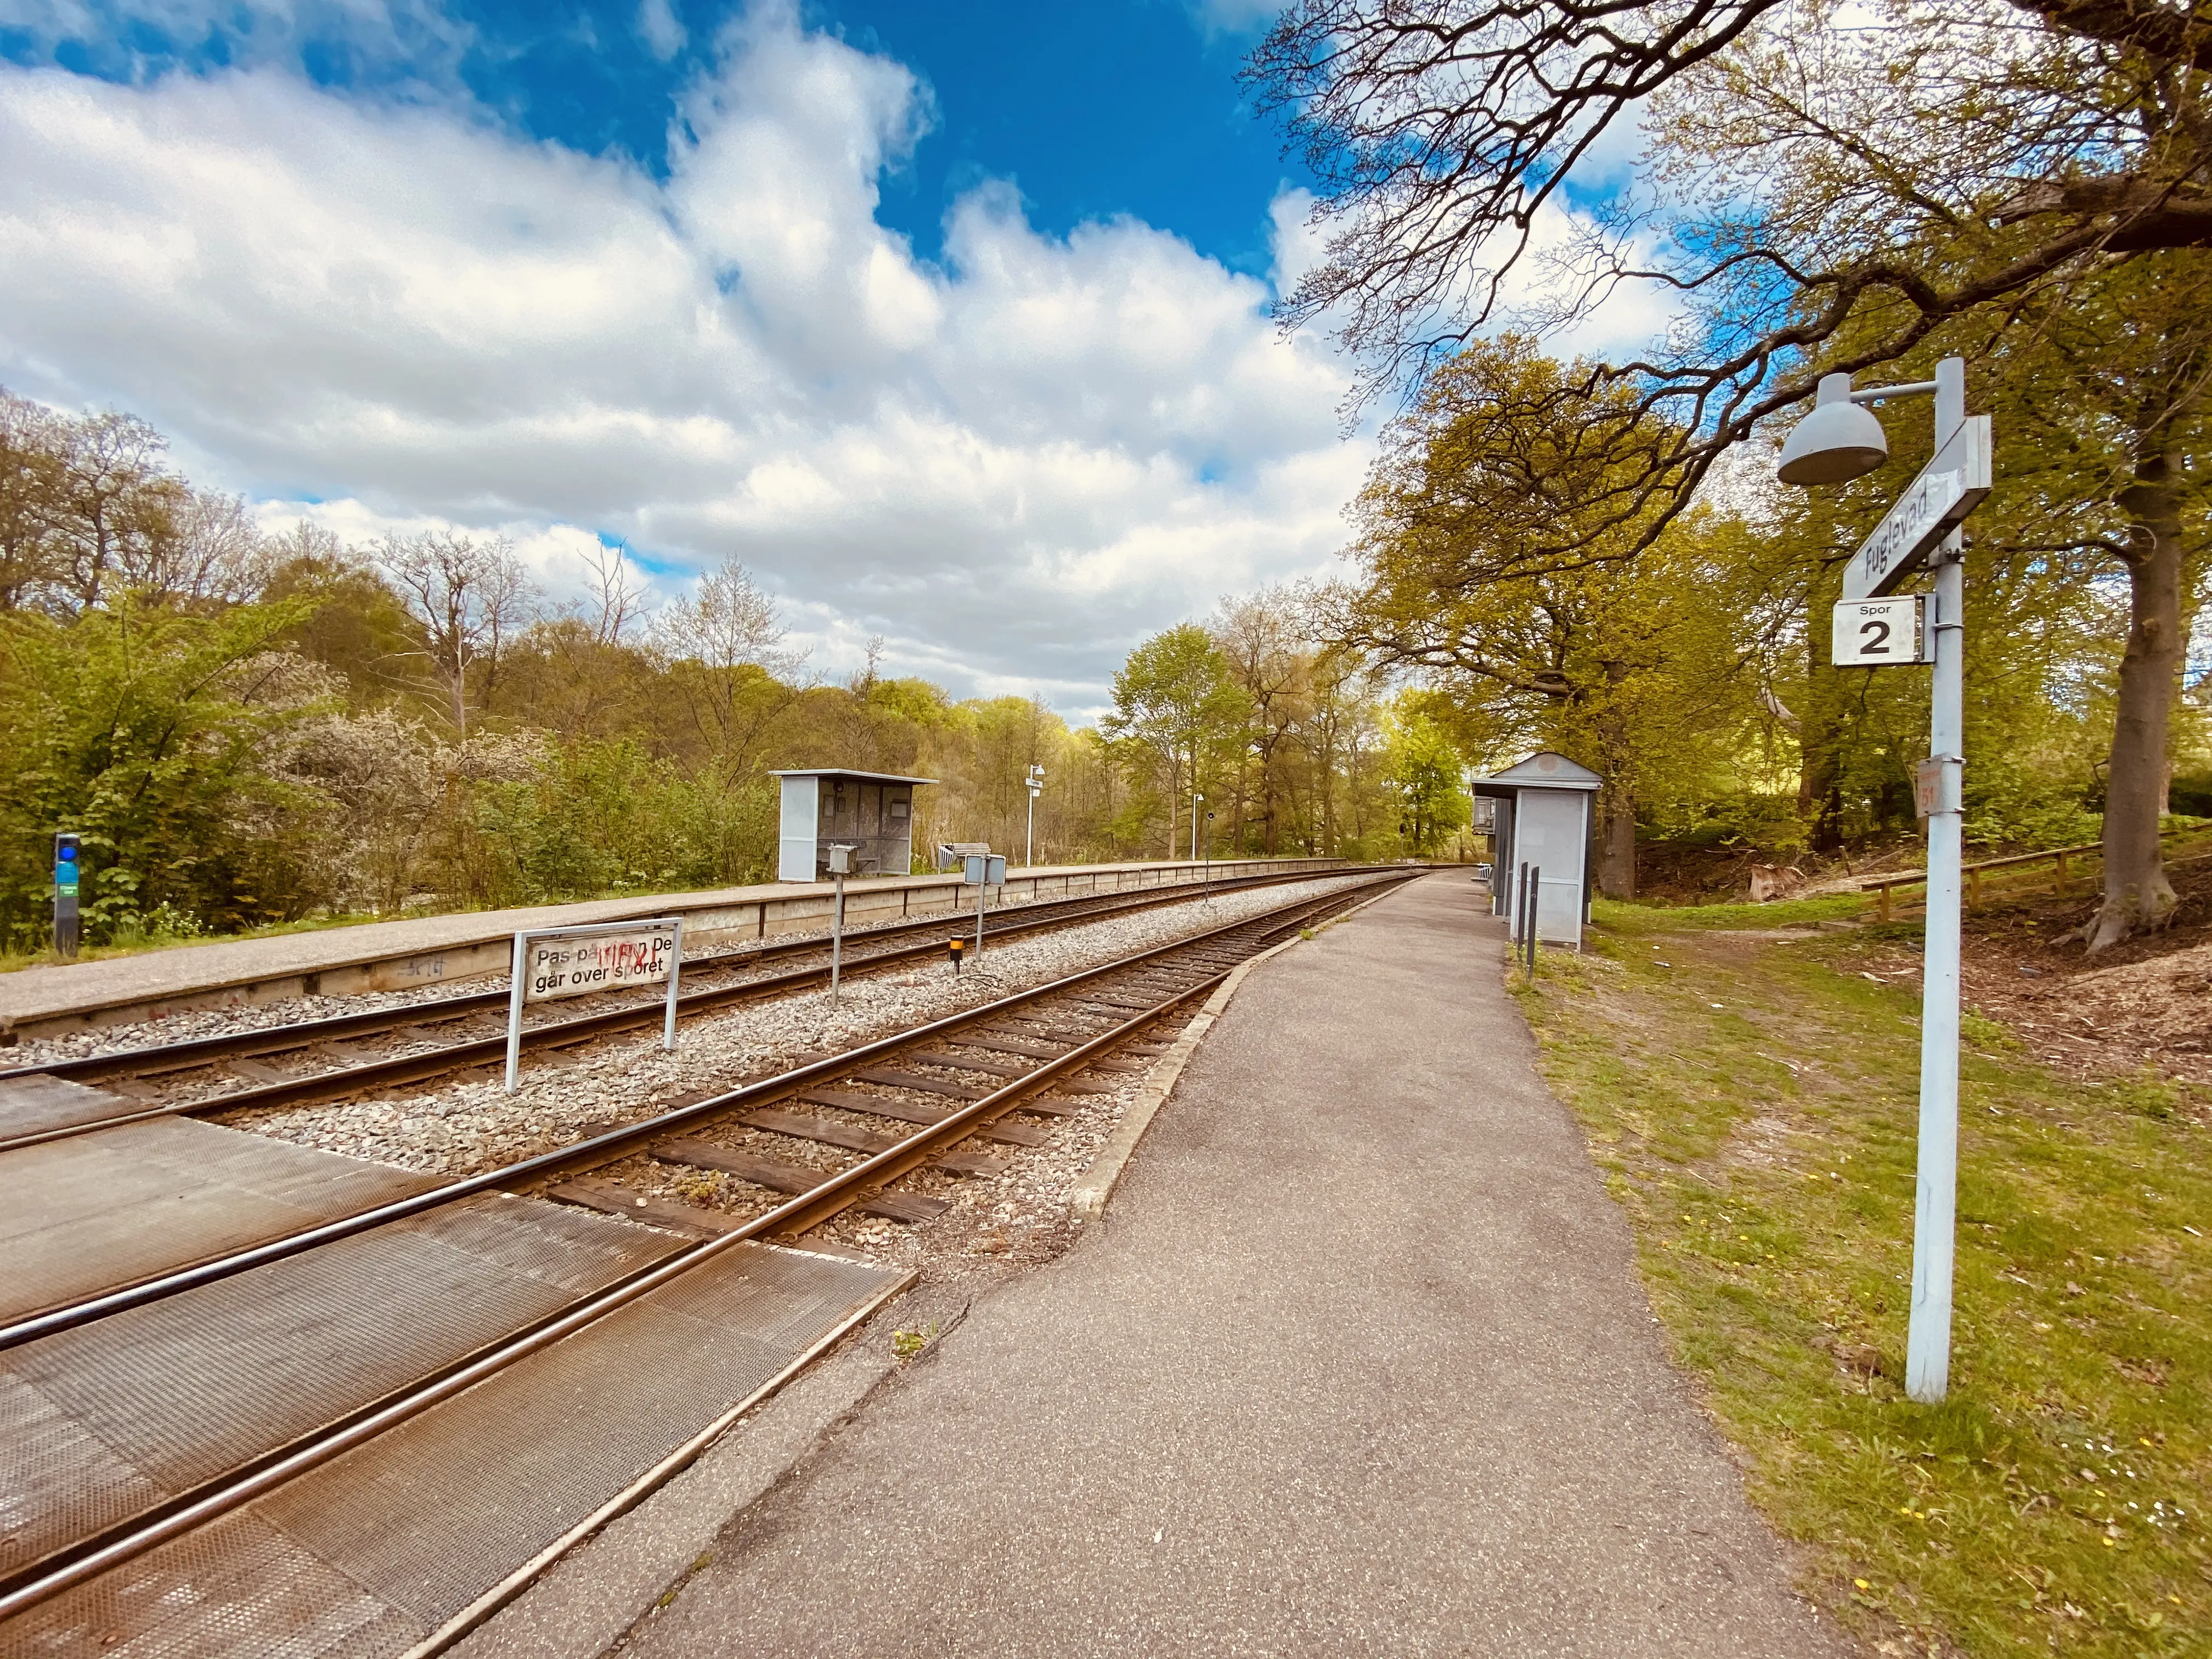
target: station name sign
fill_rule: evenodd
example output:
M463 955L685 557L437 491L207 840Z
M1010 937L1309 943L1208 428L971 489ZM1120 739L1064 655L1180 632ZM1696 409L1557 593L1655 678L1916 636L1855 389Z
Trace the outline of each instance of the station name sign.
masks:
M675 930L652 928L634 932L584 936L532 938L528 942L522 988L525 1000L532 1002L667 981L677 952Z
M1843 576L1843 599L1847 603L1884 596L1923 565L1929 551L1986 498L1991 488L1991 417L1981 415L1966 420L1917 477L1855 553Z

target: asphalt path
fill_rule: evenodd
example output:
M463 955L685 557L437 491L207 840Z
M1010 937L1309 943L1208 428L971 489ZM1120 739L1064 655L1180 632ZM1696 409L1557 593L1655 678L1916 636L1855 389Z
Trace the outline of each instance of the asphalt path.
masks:
M1631 1242L1566 1114L1534 1073L1534 1043L1500 981L1504 941L1464 874L1420 880L1255 971L1185 1072L1103 1222L1059 1261L999 1289L862 1407L815 1455L729 1523L708 1564L631 1636L629 1654L704 1655L1348 1655L1835 1656L1860 1652L1793 1592L1789 1560L1745 1501L1741 1476L1668 1361L1634 1273Z

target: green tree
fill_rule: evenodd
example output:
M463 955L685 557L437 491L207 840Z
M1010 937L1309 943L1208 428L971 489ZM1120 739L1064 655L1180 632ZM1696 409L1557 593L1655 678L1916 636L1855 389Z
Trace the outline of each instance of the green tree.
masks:
M1396 700L1385 716L1389 776L1398 793L1401 812L1400 832L1408 849L1417 856L1434 855L1450 835L1471 822L1473 804L1462 782L1466 763L1441 724L1422 708L1418 694L1405 694Z
M1329 317L1375 368L1374 385L1428 374L1473 344L1533 260L1534 228L1613 123L1642 120L1656 152L1655 191L1568 251L1565 281L1534 283L1533 313L1554 325L1582 314L1624 281L1654 280L1687 297L1690 316L1650 349L1600 364L1547 395L1607 449L1638 459L1612 473L1575 525L1538 537L1521 555L1567 566L1582 560L1593 520L1634 533L1612 556L1634 557L1691 503L1723 453L1810 394L1819 374L1904 363L1949 340L2008 333L2045 343L2084 312L2117 323L2078 363L2110 379L2087 403L2109 426L2087 447L2123 453L2099 499L2120 509L2124 533L2103 536L2132 589L2113 708L2104 906L2085 931L2094 949L2163 919L2172 902L2156 851L2167 723L2188 623L2189 467L2204 375L2202 248L2212 236L2212 40L2195 10L2169 5L1954 0L1862 9L1765 0L1549 0L1531 8L1474 1L1304 0L1284 15L1250 68L1264 102L1287 116L1325 186L1315 213L1331 240L1288 304L1292 319Z
M175 916L210 931L293 914L328 895L314 877L313 838L325 803L271 763L284 735L332 707L328 680L276 647L307 610L301 602L238 607L211 617L179 613L161 604L125 596L69 623L24 612L0 617L0 890L9 935L26 942L41 934L49 893L51 836L65 829L83 836L90 896L84 908L88 937L96 940L148 927L149 918Z
M440 689L427 672L429 658L427 637L375 569L345 549L335 537L302 521L264 548L269 574L261 596L268 601L307 600L306 613L288 641L292 649L328 668L343 680L349 701L357 710L398 702L425 715L435 715L445 705Z
M1260 826L1259 850L1270 856L1280 852L1298 807L1315 655L1297 594L1278 586L1222 603L1209 629L1238 691L1245 720L1234 741L1236 775L1231 845L1243 850L1245 806L1253 795Z
M447 709L456 738L466 739L471 697L488 699L493 695L504 650L526 624L532 606L535 587L504 536L484 541L447 532L425 532L405 537L386 537L378 545L376 558L386 578L422 634L430 669L447 694Z
M1419 669L1460 704L1462 728L1481 750L1551 746L1573 756L1601 775L1599 885L1612 897L1633 895L1638 805L1654 794L1682 793L1686 774L1711 769L1754 714L1743 634L1758 611L1741 526L1712 514L1676 522L1657 544L1633 560L1607 555L1635 531L1610 523L1601 500L1614 465L1581 428L1540 416L1570 373L1524 338L1511 337L1472 347L1429 380L1413 410L1394 427L1356 512L1364 588L1341 596L1336 628L1347 643L1395 667ZM1532 563L1522 557L1531 514L1547 538L1588 520L1584 558L1577 565Z
M758 766L768 738L798 695L791 682L800 660L786 649L787 631L773 604L743 564L733 558L703 576L695 592L666 605L653 621L653 635L665 679L671 684L696 740L726 781L744 777Z
M1186 623L1152 636L1133 650L1113 680L1114 709L1103 724L1109 735L1131 744L1166 784L1166 856L1176 857L1178 848L1178 811L1187 786L1194 787L1203 764L1224 731L1236 728L1245 705L1221 651L1204 628Z

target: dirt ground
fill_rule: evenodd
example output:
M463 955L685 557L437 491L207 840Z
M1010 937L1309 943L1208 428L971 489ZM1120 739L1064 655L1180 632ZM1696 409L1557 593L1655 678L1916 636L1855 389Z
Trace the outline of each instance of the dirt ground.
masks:
M1916 868L1923 858L1923 843L1917 836L1899 839L1844 857L1778 854L1747 846L1705 847L1674 842L1642 842L1638 846L1637 896L1641 902L1686 905L1746 901L1749 894L1754 867L1795 867L1801 882L1787 890L1793 894L1855 890L1869 875Z
M2068 935L2094 911L2096 896L2080 884L2071 895L2033 894L1968 911L1962 969L1962 998L1971 1011L2013 1030L2039 1061L2063 1072L2086 1076L2139 1075L2147 1069L2212 1091L2212 858L2176 865L2168 871L2180 902L2168 927L2090 957ZM1887 943L1871 951L1866 971L1886 979L1917 981L1919 954L1915 943Z

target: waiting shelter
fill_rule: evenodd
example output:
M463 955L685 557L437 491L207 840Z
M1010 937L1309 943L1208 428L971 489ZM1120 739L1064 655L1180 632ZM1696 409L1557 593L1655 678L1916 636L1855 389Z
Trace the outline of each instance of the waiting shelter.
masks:
M1594 798L1602 781L1597 775L1556 751L1541 751L1494 775L1473 781L1474 794L1492 801L1492 910L1518 928L1522 872L1526 866L1540 872L1534 915L1539 940L1579 947L1588 903L1589 851L1592 842Z
M936 780L837 769L780 769L770 774L781 780L778 880L809 882L829 879L830 845L854 847L850 869L856 874L905 876L910 873L914 788Z

